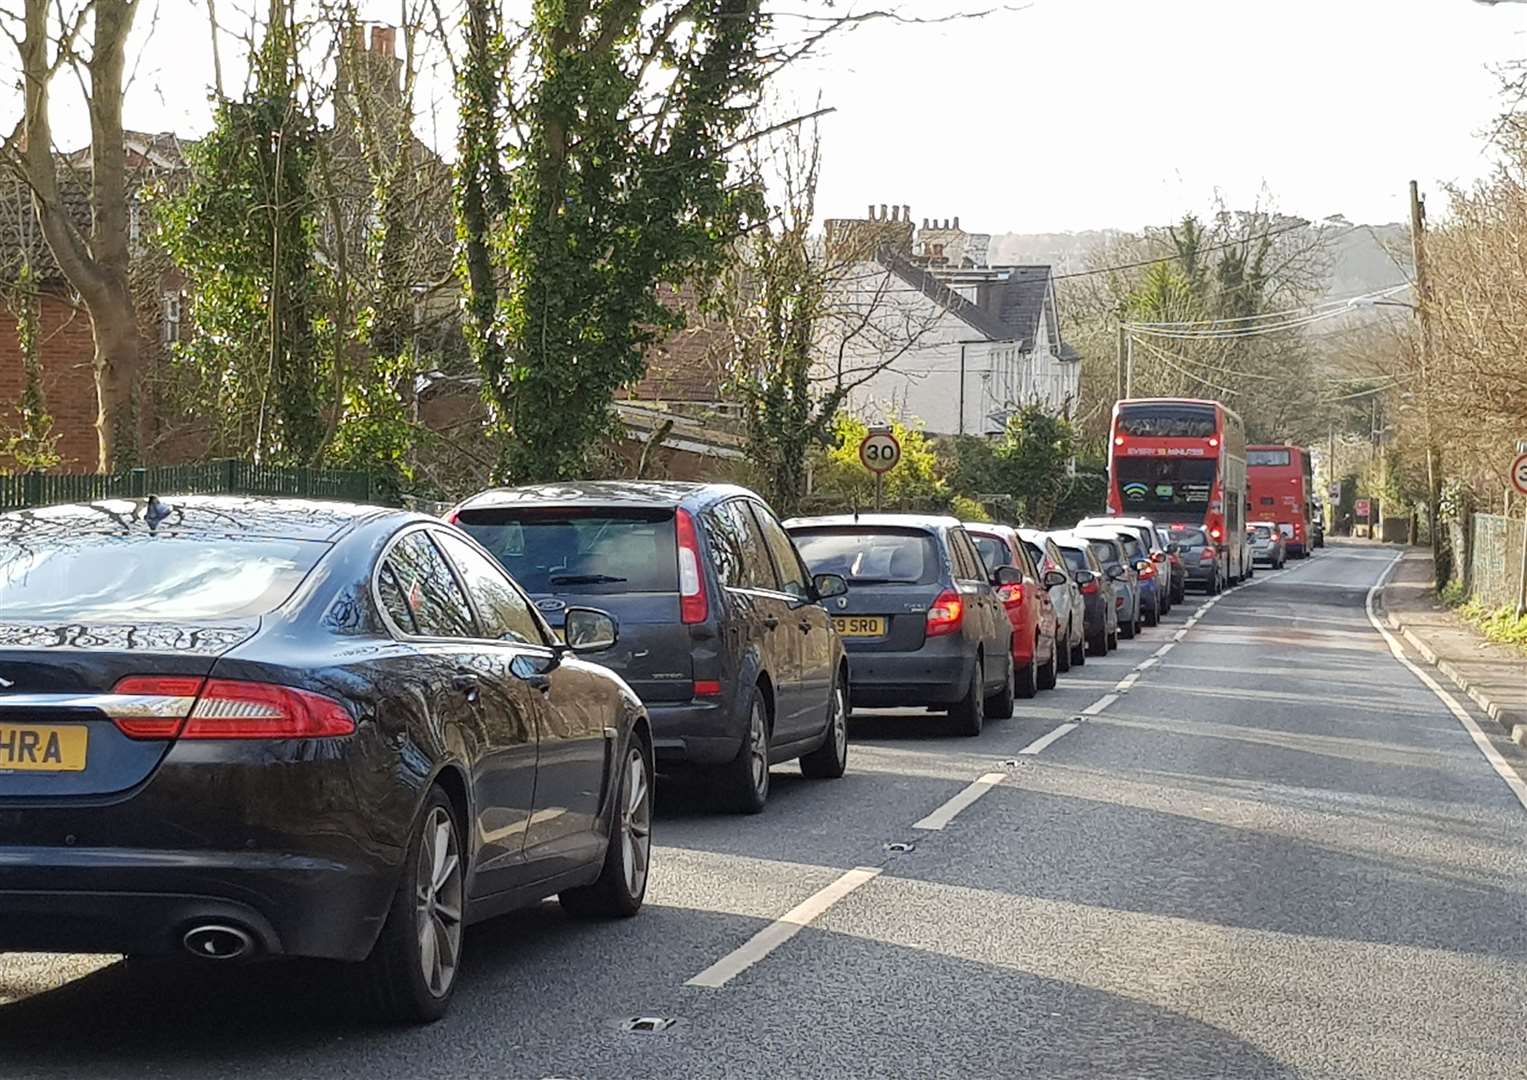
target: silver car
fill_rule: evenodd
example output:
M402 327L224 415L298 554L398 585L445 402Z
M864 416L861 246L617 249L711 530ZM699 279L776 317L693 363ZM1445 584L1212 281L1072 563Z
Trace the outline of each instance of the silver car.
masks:
M1017 532L1042 576L1053 570L1063 573L1066 578L1065 583L1052 586L1049 590L1056 617L1057 655L1069 654L1069 661L1061 670L1085 664L1087 653L1085 631L1085 610L1079 586L1073 577L1065 557L1049 534L1041 530L1020 528Z

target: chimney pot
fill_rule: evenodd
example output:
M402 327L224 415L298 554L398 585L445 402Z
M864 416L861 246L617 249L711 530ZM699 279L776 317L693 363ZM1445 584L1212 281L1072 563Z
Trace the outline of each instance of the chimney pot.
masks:
M386 56L390 58L395 56L395 28L388 26L374 26L371 30L371 49L373 53Z
M960 228L960 220L958 216L953 217L953 228L957 230Z
M903 219L908 222L912 221L910 210L911 210L910 205L906 204L903 204Z
M868 204L867 217L870 221L875 219L875 209L874 204Z
M923 218L921 228L924 230L928 229L929 225L929 218Z
M888 204L880 204L879 211L879 221L885 221L889 220L888 213Z

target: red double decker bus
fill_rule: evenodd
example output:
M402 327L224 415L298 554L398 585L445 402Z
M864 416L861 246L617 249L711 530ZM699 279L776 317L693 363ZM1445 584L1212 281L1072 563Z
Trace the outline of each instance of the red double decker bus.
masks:
M1202 525L1212 543L1223 582L1236 582L1252 575L1252 566L1245 528L1247 462L1244 426L1240 416L1215 400L1165 399L1125 399L1115 404L1111 427L1108 504L1110 514L1148 517L1164 527L1179 524Z
M1310 552L1313 484L1311 457L1307 449L1289 445L1256 445L1247 447L1247 464L1249 520L1276 522L1285 534L1287 554L1299 558L1307 557Z

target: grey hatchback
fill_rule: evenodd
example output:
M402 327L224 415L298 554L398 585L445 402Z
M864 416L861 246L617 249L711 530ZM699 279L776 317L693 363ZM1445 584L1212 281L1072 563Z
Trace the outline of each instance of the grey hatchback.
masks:
M817 574L839 575L849 583L848 593L831 601L831 610L851 661L851 695L854 706L922 706L948 709L957 731L978 736L987 715L1004 718L1012 715L1015 689L1011 622L994 588L1023 581L1021 572L1007 565L990 574L969 535L955 518L902 514L865 514L793 519L785 523L808 565Z
M769 793L769 767L798 757L806 777L839 778L846 768L848 671L845 650L821 601L847 592L842 578L810 575L788 535L768 507L752 491L729 485L623 481L571 483L484 491L460 504L448 517L480 542L520 583L553 628L560 631L568 606L592 602L619 619L617 646L592 658L623 677L648 708L659 771L704 773L731 807L749 814L761 810Z

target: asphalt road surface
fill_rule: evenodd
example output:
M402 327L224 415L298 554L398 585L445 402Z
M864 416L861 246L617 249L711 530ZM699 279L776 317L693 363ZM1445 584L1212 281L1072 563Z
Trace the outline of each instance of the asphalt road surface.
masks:
M793 766L778 769L768 811L750 819L717 814L683 791L662 793L649 906L635 921L597 925L570 923L553 903L475 929L452 1016L428 1029L390 1030L365 1023L327 971L266 966L213 974L79 957L0 956L0 1077L662 1078L743 1077L1514 1078L1527 1077L1527 808L1500 773L1527 772L1519 750L1468 729L1393 653L1365 613L1367 593L1396 554L1392 548L1332 547L1201 607L1199 596L1105 660L1094 659L975 740L940 734L936 718L913 712L856 717L849 775L839 782L805 782ZM636 1016L673 1022L653 1031L625 1030Z

